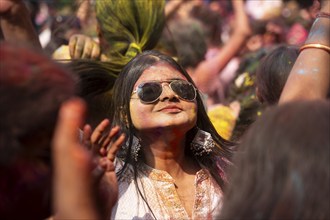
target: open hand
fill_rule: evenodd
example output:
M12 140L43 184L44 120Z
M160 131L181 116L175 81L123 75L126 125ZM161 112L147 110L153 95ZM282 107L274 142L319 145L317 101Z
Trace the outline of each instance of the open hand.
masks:
M92 169L92 158L90 152L88 151L80 144L77 129L83 122L85 112L86 108L84 103L79 99L74 99L63 104L60 110L58 120L53 139L52 147L52 151L54 167L54 175L53 179L54 189L54 203L55 218L62 219L97 219L99 215L96 210L96 197L93 193L92 185L93 185L92 177L91 173Z
M91 149L94 154L98 154L103 157L105 157L105 156L109 159L113 161L115 159L115 155L116 153L120 148L124 142L125 138L124 134L119 135L120 130L118 126L112 127L108 133L108 130L110 125L110 121L108 119L104 119L93 131L89 125L85 125L83 131L84 135L83 136L83 143L90 149Z
M101 55L101 50L99 44L91 38L87 36L79 34L75 34L70 37L69 44L69 49L71 58L76 59L99 59Z
M103 134L109 125L109 121L105 120L96 128L94 132L90 131L92 144L99 146L100 155L96 157L79 141L78 129L84 122L84 116L86 109L85 104L79 99L74 99L64 103L60 110L57 124L52 144L54 168L54 202L55 218L64 219L86 219L109 218L112 207L117 200L118 194L118 189L117 178L115 172L114 162L116 153L126 138L123 134L112 142L113 137L119 132L119 128L114 128L103 138ZM101 204L104 208L100 209Z

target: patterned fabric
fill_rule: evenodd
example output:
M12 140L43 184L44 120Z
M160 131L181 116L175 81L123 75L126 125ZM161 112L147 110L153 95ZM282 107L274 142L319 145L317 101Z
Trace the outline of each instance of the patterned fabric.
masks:
M133 168L129 167L125 172L125 178L118 182L119 186L119 199L112 211L111 219L155 219L153 213L157 219L167 220L178 219L190 219L180 200L180 199L175 187L174 180L166 171L156 170L144 164L139 167L138 185L141 192L151 208L152 213L140 195L133 180ZM195 180L195 199L191 219L214 219L222 205L222 191L210 174L206 169L202 169L196 173ZM122 163L122 162L117 159L118 163Z

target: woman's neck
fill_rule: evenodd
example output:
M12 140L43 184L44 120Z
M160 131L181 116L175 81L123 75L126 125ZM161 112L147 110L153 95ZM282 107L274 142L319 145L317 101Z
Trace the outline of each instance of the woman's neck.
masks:
M191 168L196 167L195 163L190 157L185 154L185 141L186 143L185 135L173 134L165 134L154 136L142 136L141 144L144 155L144 159L146 164L151 167L160 170L167 171L172 177L179 176L184 172L191 172L196 173L196 170Z

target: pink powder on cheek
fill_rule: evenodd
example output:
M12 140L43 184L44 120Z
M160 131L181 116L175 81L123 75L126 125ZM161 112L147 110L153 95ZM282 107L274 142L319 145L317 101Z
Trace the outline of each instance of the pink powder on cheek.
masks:
M151 106L149 105L142 104L139 99L133 99L135 100L131 100L130 107L130 113L133 124L137 129L145 124L149 124L149 122L147 122L151 119L150 115L152 111L150 110Z

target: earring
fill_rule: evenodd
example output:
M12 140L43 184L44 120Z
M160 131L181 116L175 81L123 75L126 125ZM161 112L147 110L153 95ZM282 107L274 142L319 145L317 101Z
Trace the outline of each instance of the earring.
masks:
M134 160L136 161L138 160L139 152L141 148L140 141L136 136L133 136L132 146L131 150L131 154Z
M195 155L196 156L202 156L206 154L209 154L215 146L213 139L210 133L204 131L198 128L198 130L193 140L190 145L191 149Z
M136 161L138 160L139 152L141 148L140 141L134 134L133 136L132 145L130 155L131 153L131 158L132 158ZM128 139L122 148L126 153L130 153L128 152L129 146L129 139Z

